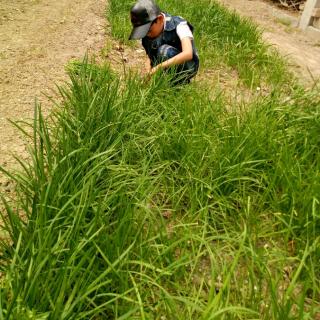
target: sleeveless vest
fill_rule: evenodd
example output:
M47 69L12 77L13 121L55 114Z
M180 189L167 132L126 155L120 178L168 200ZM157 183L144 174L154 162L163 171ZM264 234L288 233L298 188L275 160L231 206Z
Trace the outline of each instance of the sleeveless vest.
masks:
M157 38L153 39L146 37L142 39L142 44L149 58L150 58L152 67L153 67L157 64L158 54L158 50L162 45L166 44L171 46L177 49L181 52L182 50L180 38L178 36L176 30L178 24L182 22L187 22L187 23L192 33L194 29L193 26L188 22L182 18L178 16L172 16L168 13L164 13L166 22L165 27L163 31ZM194 42L192 39L193 55L193 59L197 65L199 63L199 59L197 51L194 44Z

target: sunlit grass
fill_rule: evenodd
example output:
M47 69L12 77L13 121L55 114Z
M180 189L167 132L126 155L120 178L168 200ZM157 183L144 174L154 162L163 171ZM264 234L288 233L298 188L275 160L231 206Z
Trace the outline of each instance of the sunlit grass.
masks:
M313 319L319 310L319 186L319 94L315 91L294 91L289 99L276 92L268 97L257 97L245 111L226 109L224 96L218 93L213 100L195 84L179 88L179 94L161 77L146 85L133 75L123 83L109 69L85 62L71 70L71 86L59 89L63 100L49 121L43 119L39 105L35 110L32 161L24 164L23 172L13 176L16 181L19 198L16 206L8 205L3 217L8 238L2 240L0 312L0 319L276 319Z

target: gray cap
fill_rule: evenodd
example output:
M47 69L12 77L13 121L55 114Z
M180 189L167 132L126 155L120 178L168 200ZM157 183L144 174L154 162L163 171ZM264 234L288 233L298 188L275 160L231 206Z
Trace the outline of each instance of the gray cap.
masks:
M140 39L144 38L147 34L153 21L156 19L161 12L160 8L156 4L153 0L139 0L131 9L131 22L133 26L133 29L129 38L129 40L133 40Z

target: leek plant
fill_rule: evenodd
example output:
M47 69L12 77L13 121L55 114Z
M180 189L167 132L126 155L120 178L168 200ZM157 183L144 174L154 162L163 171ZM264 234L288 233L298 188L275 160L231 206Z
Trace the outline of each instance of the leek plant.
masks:
M165 76L159 75L146 85L137 75L131 75L123 82L107 68L85 61L70 71L70 84L60 88L61 102L57 103L50 119L43 118L40 105L36 105L30 149L31 161L21 162L21 172L7 173L17 184L17 198L14 204L3 199L6 209L2 214L5 236L1 241L0 319L236 319L314 319L320 313L320 257L319 244L320 218L319 214L320 168L319 136L320 120L320 96L317 90L306 91L293 89L289 98L276 90L268 97L259 96L252 100L249 107L239 112L240 105L227 106L225 96L217 91L213 99L196 83L180 88L172 88Z

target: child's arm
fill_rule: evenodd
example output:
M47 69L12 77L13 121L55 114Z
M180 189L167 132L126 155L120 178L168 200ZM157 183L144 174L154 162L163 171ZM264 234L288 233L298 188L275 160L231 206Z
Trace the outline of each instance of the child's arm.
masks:
M159 64L150 70L150 74L154 74L155 73L159 70L168 68L172 66L182 64L193 59L193 52L192 43L191 39L188 37L181 40L182 52L171 58Z

